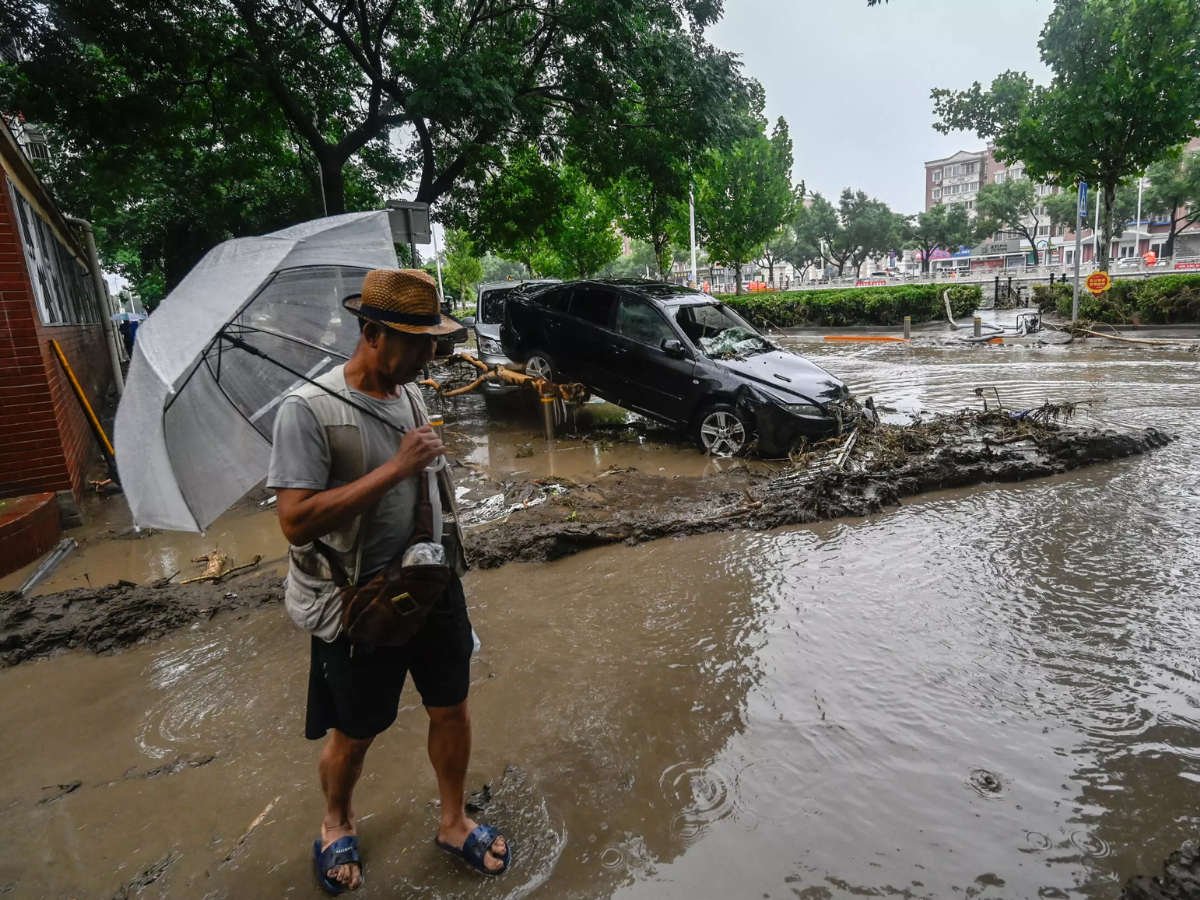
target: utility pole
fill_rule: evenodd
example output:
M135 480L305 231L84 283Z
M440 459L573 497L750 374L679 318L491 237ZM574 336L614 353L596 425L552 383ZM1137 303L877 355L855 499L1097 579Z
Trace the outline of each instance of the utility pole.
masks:
M696 233L694 199L694 182L689 182L689 205L690 239L691 281L691 285L694 289L698 283L697 261Z
M1141 257L1140 247L1141 227L1142 202L1144 182L1144 176L1139 176L1138 183L1138 196L1137 211L1135 229L1135 239L1134 256Z
M1075 226L1074 277L1072 308L1072 323L1076 322L1078 315L1079 281L1080 275L1081 237L1083 225L1086 220L1087 206L1088 186L1086 182L1081 181L1079 185L1077 214Z
M438 281L439 301L444 303L445 299L440 261L440 254L436 232L431 225L430 229L434 247L434 252Z

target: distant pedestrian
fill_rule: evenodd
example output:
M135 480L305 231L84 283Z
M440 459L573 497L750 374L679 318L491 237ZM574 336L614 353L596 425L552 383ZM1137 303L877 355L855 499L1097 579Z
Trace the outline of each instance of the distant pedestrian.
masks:
M277 490L280 525L290 544L286 605L293 620L312 633L305 736L314 741L331 732L320 756L319 771L327 808L312 851L321 887L334 894L359 887L364 879L351 798L373 739L395 721L405 677L410 673L429 717L429 751L441 799L437 844L486 874L503 873L512 858L504 837L489 826L476 824L465 813L465 781L472 745L467 703L473 637L460 578L466 567L457 523L447 530L435 512L432 541L410 548L410 538L419 527L425 497L449 519L454 513L454 488L444 467L442 440L430 425L415 379L433 357L437 337L458 329L458 324L440 313L436 285L420 270L377 270L366 275L361 294L345 299L344 308L360 318L361 338L350 360L287 397L277 415L268 485ZM436 540L445 546L449 585L425 611L423 623L402 645L365 646L348 634L343 596L364 596L380 572L386 589L372 595L387 621L421 613L421 604L391 585L394 572L410 564L406 549L427 548ZM441 461L436 478L426 473ZM428 583L415 580L413 591Z

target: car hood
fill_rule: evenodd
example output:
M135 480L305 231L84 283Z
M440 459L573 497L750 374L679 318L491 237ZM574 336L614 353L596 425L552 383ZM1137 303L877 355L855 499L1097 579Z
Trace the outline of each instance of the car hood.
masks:
M711 361L765 387L785 401L791 401L791 394L809 398L822 403L839 402L845 399L848 393L844 382L802 356L784 351L772 351L739 358Z

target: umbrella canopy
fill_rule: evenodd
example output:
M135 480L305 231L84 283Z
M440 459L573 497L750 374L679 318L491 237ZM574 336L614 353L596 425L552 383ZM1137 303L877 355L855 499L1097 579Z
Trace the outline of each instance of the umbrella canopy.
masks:
M387 211L341 215L309 222L267 235L228 241L210 251L141 326L115 424L116 460L123 488L138 526L200 532L267 475L274 415L282 399L304 382L281 366L313 378L350 357L359 337L358 320L341 307L342 298L357 292L370 269L398 267ZM271 359L247 351L247 346Z
M110 316L110 320L116 322L122 322L126 321L135 322L139 322L144 321L147 317L142 314L134 312L121 312Z

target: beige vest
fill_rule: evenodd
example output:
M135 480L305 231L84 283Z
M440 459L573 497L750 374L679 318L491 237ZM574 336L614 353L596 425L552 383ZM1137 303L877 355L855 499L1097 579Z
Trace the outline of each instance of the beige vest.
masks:
M334 392L335 396L312 384L307 384L292 393L307 400L323 433L330 458L329 490L350 483L366 475L366 454L358 410L354 408L344 376L344 366L338 366L314 381ZM289 547L289 567L285 595L285 607L296 625L328 641L336 639L341 627L341 601L328 561L311 544ZM467 570L464 537L460 524L454 488L448 467L444 467L437 475L439 498L430 498L443 509L443 542L446 546L450 564L460 576ZM341 568L353 583L357 583L361 570L363 537L361 532L362 516L358 516L341 528L322 537L321 541L334 551ZM414 383L403 386L416 403L420 425L428 422L428 412L419 388Z

